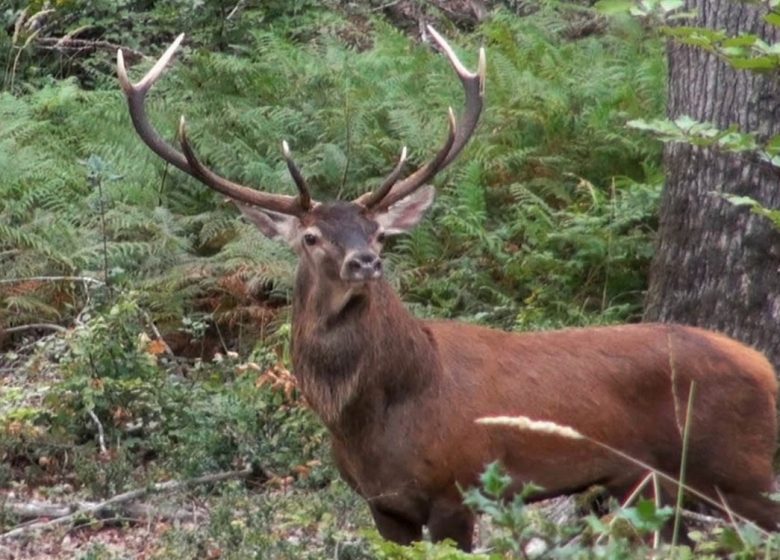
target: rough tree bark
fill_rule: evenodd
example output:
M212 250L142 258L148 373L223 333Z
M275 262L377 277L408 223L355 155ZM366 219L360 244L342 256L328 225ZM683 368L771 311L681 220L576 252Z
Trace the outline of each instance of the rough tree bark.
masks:
M732 205L722 198L719 192L750 196L769 208L780 208L780 170L750 157L733 155L680 143L669 143L665 148L664 158L667 180L661 204L657 252L651 271L645 316L646 320L674 321L718 330L763 350L780 372L780 233L764 218ZM777 72L761 74L735 70L715 55L698 48L680 45L670 41L668 49L668 116L673 119L686 114L699 121L710 122L723 129L736 124L743 131L755 132L763 139L780 134L780 78ZM771 43L778 41L778 29L763 22L763 7L727 0L686 0L686 9L698 14L692 25L725 30L731 36L753 32Z

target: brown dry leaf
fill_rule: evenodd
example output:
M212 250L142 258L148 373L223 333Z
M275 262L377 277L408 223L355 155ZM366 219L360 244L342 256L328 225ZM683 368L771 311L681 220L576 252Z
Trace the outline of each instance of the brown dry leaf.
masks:
M149 342L146 347L146 352L152 355L157 356L161 355L167 352L168 347L164 340L160 339L156 339Z
M285 395L285 399L289 402L294 400L297 384L295 379L287 369L280 365L276 365L266 371L258 377L255 384L258 388L269 385L272 390L280 392Z
M304 479L308 477L311 472L311 468L306 465L296 465L291 470L297 475L299 479Z
M262 372L262 368L256 363L252 362L248 362L243 364L236 366L236 369L239 374L243 374L250 370L258 372Z
M114 409L112 416L115 425L119 426L128 421L132 419L132 413L124 407L119 406Z
M19 421L12 421L7 425L6 430L8 434L13 436L17 436L22 433L23 429L23 424Z

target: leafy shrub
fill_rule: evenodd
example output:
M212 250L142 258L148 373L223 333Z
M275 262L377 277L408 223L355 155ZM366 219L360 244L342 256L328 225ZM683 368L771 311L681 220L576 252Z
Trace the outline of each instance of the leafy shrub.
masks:
M601 320L626 319L637 312L650 251L660 149L622 126L627 119L662 114L664 69L660 42L637 25L622 22L611 34L568 41L555 8L546 8L524 19L498 11L468 38L449 33L470 65L480 40L488 49L488 98L483 121L461 161L441 176L442 196L435 215L407 241L397 242L393 259L401 288L410 301L425 304L428 314L469 317L510 327L530 325L549 313L549 325L590 322L589 313L604 314ZM222 281L240 269L251 270L245 281L259 298L289 294L292 260L287 251L261 239L208 189L168 169L135 137L110 67L101 66L92 91L79 88L74 81L53 82L24 96L0 95L0 161L14 161L13 172L0 183L0 245L13 252L2 274L7 278L37 275L120 273L122 281L138 289L157 321L176 329L178 317L206 311L222 329L251 329L250 301L234 300L234 309L207 304L220 295L233 299ZM165 136L173 139L179 114L186 113L192 125L191 135L207 163L231 178L275 192L289 191L290 183L277 143L287 137L316 194L323 198L356 196L376 184L393 164L401 145L407 144L414 164L422 162L443 137L446 105L460 105L458 86L445 60L377 19L360 20L371 47L357 52L341 32L358 21L332 10L263 4L227 26L225 48L200 49L210 31L187 40L181 56L150 95L150 114ZM215 0L196 12L180 10L180 2L160 2L140 17L146 23L123 35L112 20L122 21L141 6L134 2L95 6L93 25L112 29L117 41L157 55L170 37L154 27L168 28L169 18L207 18L228 6ZM0 296L10 310L3 320L22 325L36 315L67 322L86 297L77 286L45 283L2 288ZM88 161L102 161L101 189L96 189ZM274 26L249 26L254 17L272 18ZM60 7L63 26L73 7ZM198 28L198 22L181 22L185 28ZM144 68L130 68L134 77Z
M247 365L232 358L197 365L184 378L177 365L164 356L162 342L148 338L148 318L132 293L121 297L104 312L94 311L73 333L60 363L63 379L49 388L44 407L35 409L15 408L3 417L6 437L2 447L8 458L28 454L32 465L51 452L51 447L74 447L77 455L69 454L81 483L90 484L95 495L113 494L137 483L131 475L140 466L156 471L194 476L217 470L229 470L253 463L272 476L286 477L296 466L312 463L305 470L307 484L321 484L333 475L321 465L325 432L309 411L300 405L293 393L263 383L265 372L273 363Z

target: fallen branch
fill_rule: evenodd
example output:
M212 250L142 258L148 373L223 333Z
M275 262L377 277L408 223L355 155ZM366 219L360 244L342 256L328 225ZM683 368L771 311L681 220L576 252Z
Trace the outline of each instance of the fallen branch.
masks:
M54 282L58 281L79 282L96 284L104 286L105 282L96 278L81 276L35 276L33 277L25 277L5 279L0 279L0 284L10 284L30 282Z
M0 328L0 333L7 334L29 330L51 330L59 332L67 332L67 328L60 325L47 323L34 323L32 324L21 325L12 327Z
M0 509L5 514L24 520L43 518L61 518L69 515L79 510L92 509L94 515L98 515L103 520L115 517L119 514L123 517L138 520L154 518L159 519L182 521L190 521L196 518L205 516L206 512L202 507L191 511L183 510L177 506L169 508L142 503L134 503L114 504L114 507L100 507L98 502L83 501L72 504L61 504L37 501L29 502L6 502Z
M185 480L172 480L154 484L150 486L129 491L115 496L104 501L95 503L87 502L79 504L75 509L68 507L68 511L60 510L53 512L63 514L47 521L33 523L17 527L0 535L0 540L19 537L29 533L51 529L75 521L78 517L96 514L115 506L138 499L148 494L175 491L198 485L245 478L257 471L250 466L244 469L213 474Z
M60 38L54 37L41 37L37 38L36 43L39 47L49 50L82 52L83 51L105 50L114 53L119 49L122 49L125 60L132 64L146 57L141 52L127 47L106 41L100 40L93 40L74 38L65 36Z

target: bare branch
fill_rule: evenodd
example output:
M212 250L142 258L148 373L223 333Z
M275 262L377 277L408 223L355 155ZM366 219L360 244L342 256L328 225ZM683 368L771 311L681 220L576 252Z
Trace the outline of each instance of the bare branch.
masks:
M61 326L56 324L44 323L31 323L33 324L21 325L12 327L2 328L0 326L0 333L7 334L29 330L51 330L59 332L67 332L67 328Z
M102 424L97 416L92 409L88 409L87 412L90 417L95 424L98 430L98 440L102 456L107 454L107 449L105 444L104 431Z
M65 36L66 37L37 37L35 41L36 45L47 50L85 52L90 52L98 50L105 50L114 53L120 48L124 53L129 63L134 63L147 58L144 54L137 50L103 40L94 40L82 39Z
M105 285L105 282L96 278L81 276L36 276L32 277L25 277L6 279L0 279L0 284L12 284L28 282L58 282L62 281L67 282L80 282L101 285Z
M166 492L172 492L198 485L250 477L255 471L251 466L241 470L222 472L184 480L172 480L129 491L115 496L104 501L96 503L86 502L67 512L58 511L65 514L50 520L19 526L0 535L0 540L15 538L34 532L43 531L67 524L82 516L94 514L113 506L138 499L148 494Z
M199 513L205 516L208 513L203 510L185 511L178 507L157 506L144 503L127 503L123 504L115 504L114 508L105 507L94 509L94 513L101 516L117 514L135 519L154 518L183 521L192 520ZM6 502L0 508L5 513L21 519L52 518L59 518L69 515L79 509L94 508L99 504L95 502L81 501L70 504L61 504L37 501L28 502Z

